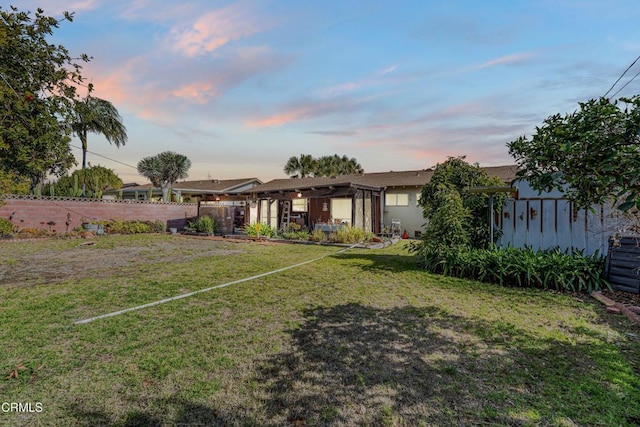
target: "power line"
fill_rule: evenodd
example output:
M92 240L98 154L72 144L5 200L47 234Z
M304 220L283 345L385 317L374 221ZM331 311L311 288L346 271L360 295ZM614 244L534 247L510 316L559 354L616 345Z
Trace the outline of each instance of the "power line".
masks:
M617 94L621 91L628 85L636 78L640 75L640 72L638 72L617 91L612 95L612 98L615 98Z
M638 60L640 60L640 56L638 56L620 76L614 83L611 87L603 96L603 98L607 96L616 85L624 76L629 70L629 69L633 67Z
M87 150L87 152L93 155L118 163L123 165L137 170L137 167L128 164L108 157L91 151ZM82 148L72 144L68 144L72 147L82 150Z

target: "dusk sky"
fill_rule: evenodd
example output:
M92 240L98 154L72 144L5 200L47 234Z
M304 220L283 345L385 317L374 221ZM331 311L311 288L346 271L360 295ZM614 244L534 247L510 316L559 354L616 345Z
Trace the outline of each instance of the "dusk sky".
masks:
M99 135L90 134L88 162L113 168L125 182L146 182L134 168L140 159L169 149L188 156L192 162L189 179L258 177L264 181L287 176L281 170L290 156L306 153L316 156L338 154L356 158L367 172L429 168L451 156L466 155L468 160L484 166L512 164L505 144L522 135L531 135L548 115L575 111L579 102L602 96L640 53L640 0L354 1L211 1L135 0L35 1L13 1L22 11L42 7L46 14L59 17L63 10L76 11L74 23L64 22L51 40L65 46L74 57L85 53L95 58L82 71L86 79L94 84L96 96L112 101L122 114L130 141L118 150ZM640 77L615 96L628 96L640 92ZM624 77L613 92L640 71L640 61ZM99 154L133 167L101 158ZM81 159L80 150L74 149L77 160Z

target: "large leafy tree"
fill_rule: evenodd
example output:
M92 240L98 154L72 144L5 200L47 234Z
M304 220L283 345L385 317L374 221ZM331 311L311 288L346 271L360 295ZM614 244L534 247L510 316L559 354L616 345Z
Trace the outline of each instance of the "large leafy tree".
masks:
M594 204L613 202L622 210L640 206L640 94L632 98L613 101L603 98L582 103L577 111L563 116L558 114L548 117L530 138L523 136L507 144L520 169L518 175L527 179L532 187L540 191L559 189L566 192L566 197L574 202L580 208L590 209Z
M93 96L89 93L84 99L75 101L75 110L76 116L72 126L73 131L80 138L82 149L82 169L86 168L86 156L88 147L87 142L88 133L94 133L101 134L106 138L109 143L113 143L118 147L127 143L127 132L119 113L112 103L106 100ZM89 85L90 92L93 85Z
M169 191L171 186L180 179L186 178L192 162L185 156L171 151L167 151L154 156L145 157L137 165L138 172L143 176L149 179L153 185L161 188L163 196L163 201L167 202L170 201Z
M315 164L316 162L312 155L306 154L301 154L299 157L293 156L289 158L283 169L285 173L293 178L302 178L307 177L312 175L316 166Z
M420 204L423 209L423 216L428 221L423 235L426 239L430 239L432 234L437 234L444 231L436 229L447 220L453 224L461 224L461 227L449 228L448 233L455 232L460 234L443 241L459 241L477 248L487 247L490 241L489 195L480 193L473 193L468 190L474 187L493 187L504 186L503 182L497 177L489 177L484 170L465 161L465 157L450 157L443 163L436 165L431 180L421 189ZM504 195L497 195L495 199L495 206L500 207L504 199ZM462 207L457 208L459 199ZM447 219L446 216L456 216Z
M0 8L0 103L2 110L0 117L0 167L3 171L28 178L32 192L48 174L62 176L75 161L69 146L72 131L70 126L74 116L74 101L77 97L76 85L82 84L81 67L63 46L50 44L47 39L62 21L72 21L72 14L65 13L61 20L44 15L43 9L38 9L35 14L19 11L14 6L7 9ZM81 55L82 62L90 59L85 55Z
M0 170L0 199L3 194L27 194L29 191L29 180L23 177L16 175L12 173L8 173ZM1 199L0 204L1 206Z

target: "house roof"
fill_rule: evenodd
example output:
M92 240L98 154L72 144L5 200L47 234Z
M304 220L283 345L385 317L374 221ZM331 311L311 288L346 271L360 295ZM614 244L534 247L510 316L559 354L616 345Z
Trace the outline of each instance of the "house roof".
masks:
M387 187L420 187L428 183L433 175L433 169L424 170L396 171L367 173L338 176L334 178L324 177L292 178L276 179L252 188L246 192L255 193L264 193L280 191L289 191L304 190L316 187L341 186L380 189ZM513 165L501 166L483 167L489 176L497 177L507 184L511 183L516 177L517 166Z
M325 188L330 186L337 187L362 187L376 189L380 189L379 185L368 183L363 177L363 175L342 175L335 177L316 177L276 179L252 188L246 191L252 193L264 193L278 191L294 191L310 189L317 187Z
M172 185L172 190L178 190L182 192L216 194L242 192L243 187L253 184L259 185L263 182L257 178L242 178L236 179L220 180L216 179L189 181L180 181ZM146 191L150 188L156 188L150 183L128 187L124 190L128 192L141 191Z

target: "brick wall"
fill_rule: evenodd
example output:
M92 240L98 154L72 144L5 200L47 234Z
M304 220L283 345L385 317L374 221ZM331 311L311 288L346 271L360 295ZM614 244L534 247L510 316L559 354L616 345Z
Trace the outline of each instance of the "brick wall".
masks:
M8 195L4 197L4 204L0 206L0 218L10 219L13 224L23 228L49 228L48 222L52 221L56 223L50 228L60 233L67 231L66 223L69 219L68 231L81 225L82 218L92 220L107 220L111 219L128 220L147 220L154 221L159 220L167 223L167 227L175 227L180 229L186 225L186 220L197 216L197 204L189 203L167 203L82 199L58 197L40 197Z

